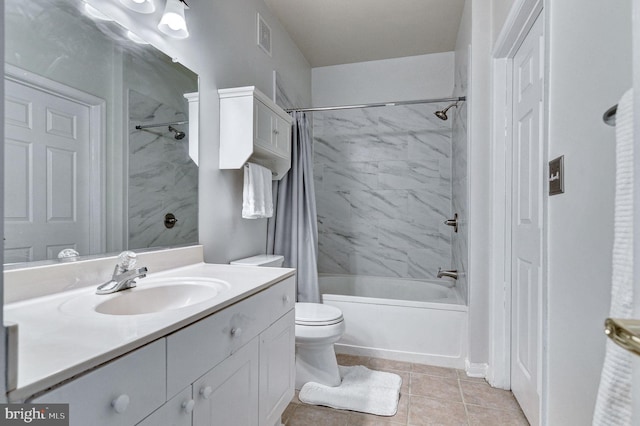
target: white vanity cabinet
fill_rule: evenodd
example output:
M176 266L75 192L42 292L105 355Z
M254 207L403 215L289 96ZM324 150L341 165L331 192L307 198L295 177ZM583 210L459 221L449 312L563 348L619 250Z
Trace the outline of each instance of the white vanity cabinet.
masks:
M219 424L248 425L252 426L265 425L274 426L293 396L295 381L295 317L293 308L295 303L295 278L289 278L214 315L200 321L167 337L167 383L169 396L192 383L194 404L193 426Z
M70 403L70 425L88 425L191 426L231 425L236 426L272 426L278 424L281 415L294 394L295 356L294 317L295 277L290 277L177 331L54 389L28 402Z
M280 180L290 168L291 160L291 127L292 119L286 112L253 86L236 88L219 90L220 104L220 145L219 168L224 169L240 169L248 161L260 164L272 170L275 179Z
M87 374L60 386L47 393L27 402L38 403L69 403L70 426L98 425L102 426L121 425L134 425L166 402L166 376L165 339L160 339Z

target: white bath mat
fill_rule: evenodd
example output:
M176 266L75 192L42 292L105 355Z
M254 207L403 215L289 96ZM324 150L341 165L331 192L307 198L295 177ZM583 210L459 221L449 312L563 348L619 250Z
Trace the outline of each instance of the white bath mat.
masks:
M361 412L384 416L392 416L396 414L398 405L400 388L402 384L401 376L391 373L374 371L362 366L339 366L342 383L336 387L331 387L313 382L305 383L299 393L299 398L302 402L314 405L321 405L334 408Z

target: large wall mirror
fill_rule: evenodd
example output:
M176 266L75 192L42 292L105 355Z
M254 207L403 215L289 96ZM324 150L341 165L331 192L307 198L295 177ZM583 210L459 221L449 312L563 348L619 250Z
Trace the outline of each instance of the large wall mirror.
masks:
M79 0L5 0L5 227L4 244L5 264L20 264L57 259L63 249L73 249L83 256L92 256L124 250L175 246L197 243L197 165L189 156L189 105L185 95L198 92L198 76L190 71Z

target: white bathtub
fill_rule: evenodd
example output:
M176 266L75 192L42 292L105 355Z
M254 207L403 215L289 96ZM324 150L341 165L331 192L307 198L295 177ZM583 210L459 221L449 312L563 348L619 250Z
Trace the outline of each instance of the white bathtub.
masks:
M446 287L447 280L438 281L347 275L320 274L319 281L323 302L341 309L345 318L346 332L336 346L336 352L341 353L369 356L455 368L464 368L467 354L467 321L468 311L456 289Z

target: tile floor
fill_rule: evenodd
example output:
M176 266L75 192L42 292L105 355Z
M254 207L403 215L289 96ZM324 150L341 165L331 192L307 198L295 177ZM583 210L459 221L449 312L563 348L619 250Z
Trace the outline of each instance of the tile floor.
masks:
M406 425L410 426L431 425L506 426L517 425L529 425L511 392L490 387L483 379L466 377L465 371L432 366L374 358L345 355L338 355L338 364L343 365L363 365L374 370L392 372L401 376L403 381L397 414L391 418L309 405L300 402L296 395L282 416L284 426L379 426Z

